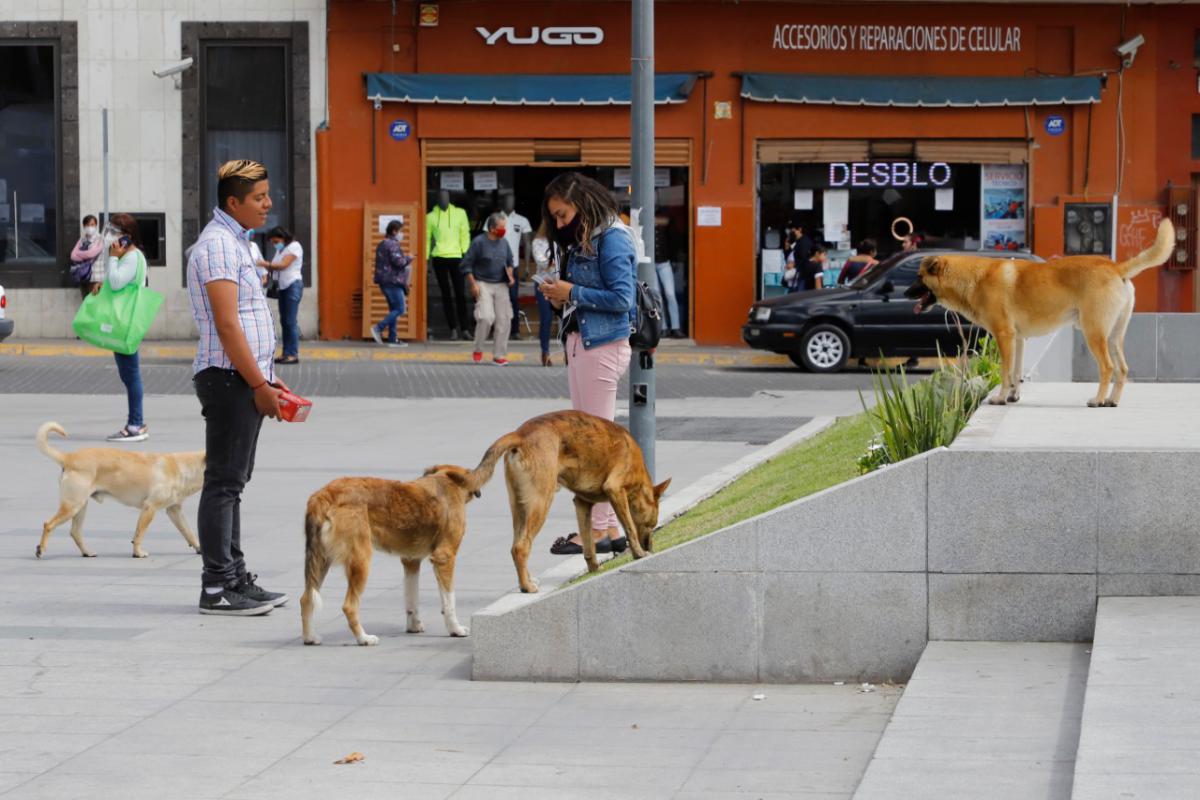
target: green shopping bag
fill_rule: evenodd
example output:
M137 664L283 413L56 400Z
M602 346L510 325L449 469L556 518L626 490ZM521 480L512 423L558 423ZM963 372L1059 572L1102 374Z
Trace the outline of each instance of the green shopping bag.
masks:
M107 280L103 282L98 293L85 298L73 321L73 329L81 339L101 348L127 355L133 354L150 328L164 299L162 294L145 286L146 263L143 253L137 250L138 270L135 279L118 291L112 290Z

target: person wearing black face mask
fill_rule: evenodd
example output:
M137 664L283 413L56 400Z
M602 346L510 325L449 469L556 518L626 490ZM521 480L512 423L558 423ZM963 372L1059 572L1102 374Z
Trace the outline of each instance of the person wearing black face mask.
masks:
M444 316L452 341L459 338L470 339L464 280L459 265L471 242L469 222L465 211L450 202L450 193L443 189L438 194L437 206L426 215L426 257L433 269L439 288Z

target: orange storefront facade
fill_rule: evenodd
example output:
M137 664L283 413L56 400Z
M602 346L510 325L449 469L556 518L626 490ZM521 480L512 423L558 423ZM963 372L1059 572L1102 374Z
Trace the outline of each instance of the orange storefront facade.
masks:
M1128 257L1149 242L1171 196L1188 200L1186 235L1194 240L1196 183L1200 170L1200 16L1196 5L848 4L658 2L656 6L656 71L696 74L683 102L657 106L655 123L662 202L670 205L676 287L687 333L700 344L738 344L749 304L774 287L783 222L800 216L834 246L885 236L893 214L910 218L918 230L956 245L987 247L994 236L1047 257L1081 249ZM439 189L449 187L477 226L500 192L516 191L519 210L536 226L536 188L557 171L579 167L623 193L630 116L627 105L485 105L448 102L371 102L364 75L562 75L628 73L631 7L623 2L396 3L332 1L328 17L328 125L317 134L321 336L326 339L363 338L363 316L378 313L364 266L373 227L383 215L403 214L406 239L424 276L424 219ZM753 76L788 82L790 76L873 78L926 77L936 87L942 78L1087 78L1097 94L1066 103L972 105L970 82L953 84L966 94L952 107L864 105L845 98L756 97ZM1194 241L1179 269L1153 270L1137 278L1138 311L1193 311L1196 305ZM421 279L410 300L408 336L422 340L441 318ZM988 165L1001 164L1017 182L990 195ZM1114 48L1140 34L1145 39L1126 68ZM1003 223L987 219L997 197L1014 210Z

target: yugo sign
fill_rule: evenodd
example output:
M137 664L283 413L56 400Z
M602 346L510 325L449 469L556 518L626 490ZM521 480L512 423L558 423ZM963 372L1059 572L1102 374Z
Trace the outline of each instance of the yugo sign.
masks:
M922 188L948 186L952 179L951 165L943 162L925 163L895 161L891 162L830 162L828 172L829 188L907 187Z
M518 35L515 28L511 26L504 26L491 31L484 27L476 27L476 31L482 36L488 46L504 41L511 45L533 45L538 43L555 46L576 45L600 45L604 39L604 31L598 27L531 27L529 35Z

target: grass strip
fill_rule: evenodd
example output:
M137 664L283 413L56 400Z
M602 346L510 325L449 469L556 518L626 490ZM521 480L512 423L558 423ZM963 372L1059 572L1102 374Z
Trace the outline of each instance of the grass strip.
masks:
M756 467L678 517L654 534L654 551L660 552L859 476L857 461L875 434L866 413L840 419L823 431L785 451L773 459ZM602 562L598 572L584 574L572 583L606 572L631 560L629 551L619 557Z

